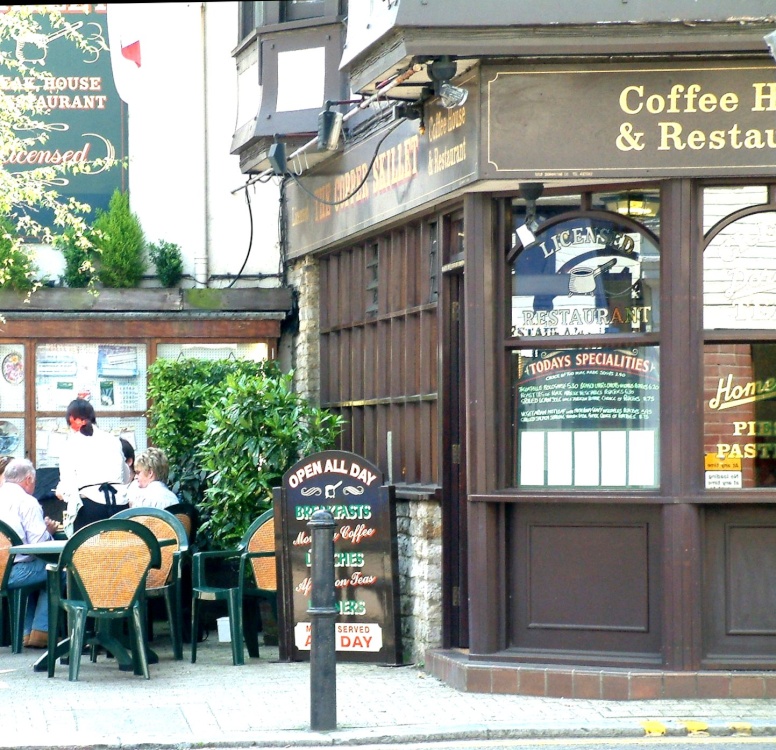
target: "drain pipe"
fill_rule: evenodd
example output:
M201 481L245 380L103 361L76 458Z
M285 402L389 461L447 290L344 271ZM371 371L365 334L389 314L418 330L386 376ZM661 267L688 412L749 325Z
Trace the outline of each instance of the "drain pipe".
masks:
M194 267L193 272L195 287L208 287L209 263L208 255L211 242L210 228L208 219L210 211L209 178L210 155L208 141L208 119L209 109L208 105L207 24L206 9L207 3L201 2L200 7L201 44L202 56L201 64L203 97L202 102L202 125L204 162L203 167L203 238L196 248L193 258Z

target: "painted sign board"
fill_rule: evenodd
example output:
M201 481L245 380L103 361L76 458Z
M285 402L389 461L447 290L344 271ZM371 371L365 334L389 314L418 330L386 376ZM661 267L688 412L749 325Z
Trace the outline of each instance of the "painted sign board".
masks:
M748 176L771 173L776 165L776 140L773 133L776 114L776 68L771 61L740 60L725 63L643 64L556 66L493 67L483 68L483 147L481 178L563 179L727 174ZM570 119L579 124L570 137Z
M396 525L393 503L393 488L383 484L383 475L375 466L356 454L342 451L325 451L303 458L285 473L282 486L274 492L276 527L276 548L281 551L280 571L281 607L281 658L300 661L309 658L311 643L311 623L308 613L312 587L310 518L318 508L327 508L335 519L334 542L335 596L338 613L335 623L335 642L338 660L401 664L398 612Z
M295 257L322 247L445 196L473 182L477 175L479 97L476 77L473 73L456 84L468 90L466 105L451 110L443 108L436 98L425 104L422 125L416 119L398 120L364 139L356 140L342 153L287 183L289 255Z
M6 96L23 95L31 85L38 105L45 110L36 118L47 137L46 141L5 155L2 166L6 170L12 172L65 162L81 166L100 159L100 164L83 173L58 175L52 187L64 196L71 196L91 207L93 219L97 209L107 210L114 189L124 189L127 175L119 163L128 156L127 110L116 89L108 44L106 4L57 6L67 25L83 36L83 48L48 26L48 16L40 15L41 34L17 37L11 36L3 42L2 51L22 64L48 74L42 81L26 78L16 69L0 65L0 87ZM53 217L40 214L35 219L53 227Z

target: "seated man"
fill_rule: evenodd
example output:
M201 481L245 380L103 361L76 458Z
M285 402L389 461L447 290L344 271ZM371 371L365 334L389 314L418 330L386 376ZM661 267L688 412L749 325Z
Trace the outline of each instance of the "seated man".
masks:
M134 464L135 478L128 488L129 507L154 507L163 509L180 502L178 498L166 485L169 473L169 464L165 453L160 449L152 447L136 456Z
M31 461L21 458L16 458L9 462L3 473L4 481L0 487L0 519L15 530L24 543L35 543L52 539L59 524L44 516L40 504L33 495L36 481L36 471ZM33 556L16 555L9 579L9 588L38 583L42 584L41 589L30 593L25 616L23 644L31 648L46 648L48 627L48 598L45 590L46 576L46 562Z

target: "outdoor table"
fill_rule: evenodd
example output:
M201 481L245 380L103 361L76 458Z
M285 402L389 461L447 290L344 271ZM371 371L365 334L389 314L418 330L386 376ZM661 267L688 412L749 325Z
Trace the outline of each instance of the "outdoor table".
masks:
M57 564L68 538L52 540L28 544L15 545L9 548L9 554L14 555L19 554L35 556L50 564ZM96 641L113 655L122 671L131 671L135 669L134 661L130 652L122 642L108 630L100 628L95 634ZM66 660L69 654L70 639L69 636L57 643L54 657ZM48 671L47 663L48 649L33 663L33 670L37 672ZM158 662L158 655L148 646L148 660L149 664ZM172 539L159 540L160 546L167 546L176 542ZM71 585L70 579L67 587Z

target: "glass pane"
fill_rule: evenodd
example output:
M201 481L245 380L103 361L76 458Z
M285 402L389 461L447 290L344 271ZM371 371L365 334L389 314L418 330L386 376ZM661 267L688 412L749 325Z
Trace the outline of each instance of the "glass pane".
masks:
M512 353L513 421L515 432L515 473L517 486L580 488L659 487L659 407L660 403L659 350L656 346L631 349L610 349L526 350Z
M143 411L147 408L146 387L146 345L81 344L39 345L36 350L36 409L45 411L64 410L73 398L85 398L93 403L98 414L102 411Z
M38 468L58 466L62 448L67 438L69 427L65 424L64 411L62 417L56 418L39 418L36 422L36 458L35 463ZM98 409L97 414L97 424L102 429L128 439L138 453L147 447L147 423L145 417L103 417Z
M0 411L5 412L23 412L25 405L25 363L23 347L16 345L0 345L0 394Z
M727 225L712 238L704 251L703 270L704 328L708 330L721 329L772 329L776 323L776 210L770 209L748 214Z
M512 269L511 333L512 337L587 335L629 332L649 332L659 330L659 249L651 235L637 231L616 221L589 217L576 217L556 221L538 232L530 243L522 247L518 238Z
M237 344L222 343L216 344L186 344L173 343L157 345L157 357L161 359L169 359L188 358L214 360L227 358L231 356L236 358L257 361L262 361L269 358L269 346L265 343Z
M656 235L660 235L660 190L656 189L630 190L617 193L597 194L592 195L591 208L598 210L606 210L637 220Z
M704 349L704 453L705 487L711 489L773 487L776 483L776 344L756 343L752 344L723 344L707 345Z
M0 421L0 455L10 455L16 457L23 457L25 453L24 419L4 419Z
M703 230L705 234L716 224L733 212L753 206L767 203L767 188L763 186L749 186L731 187L713 187L705 188L703 192Z

